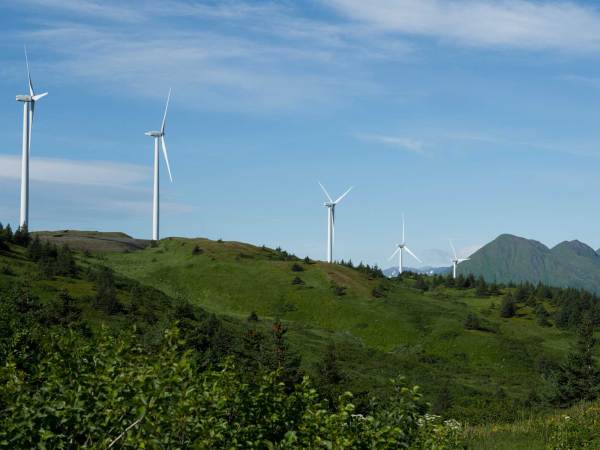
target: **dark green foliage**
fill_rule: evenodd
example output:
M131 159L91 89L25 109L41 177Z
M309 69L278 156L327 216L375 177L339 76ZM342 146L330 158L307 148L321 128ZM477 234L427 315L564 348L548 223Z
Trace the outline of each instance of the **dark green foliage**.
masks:
M483 277L479 276L481 277L478 277L475 283L475 289L476 287L475 295L482 298L484 297L488 297L490 294L488 286Z
M96 286L95 307L102 310L107 314L112 314L116 312L118 308L118 304L115 281L114 278L113 271L109 268L101 266L96 273Z
M551 324L549 320L550 315L549 314L542 303L540 303L536 305L535 310L537 322L540 326L551 326Z
M319 390L323 396L328 402L331 407L335 407L338 399L342 391L341 385L344 380L345 376L339 367L337 350L335 344L331 342L326 349L322 359L317 365L317 376L316 380L319 387Z
M12 242L16 245L23 247L27 247L31 241L31 237L29 232L27 226L22 226L24 227L19 227L15 233L12 239Z
M63 289L59 293L55 301L51 302L46 308L47 310L44 316L46 322L53 325L64 324L68 324L76 321L80 318L81 310L75 305L75 301L67 291Z
M305 283L300 277L296 276L292 281L292 284L295 285L304 285Z
M37 262L41 259L42 255L42 244L37 234L30 243L27 250L27 257L32 261Z
M58 247L46 241L42 243L37 236L30 242L27 251L27 255L30 260L37 262L39 270L42 276L46 278L51 278L55 276L61 276L74 277L77 275L78 269L73 252L66 245Z
M202 249L197 245L196 244L193 248L192 252L193 253L191 254L195 256L200 255L204 253L204 250Z
M417 390L405 385L401 379L393 381L388 403L364 417L355 416L350 394L340 396L337 409L331 409L319 400L308 379L301 380L289 393L283 383L278 382L279 372L265 373L252 384L244 383L243 371L227 360L213 370L200 371L189 352L183 351L181 338L175 330L169 328L155 353L144 352L134 337L124 336L115 338L104 332L90 342L72 333L53 333L44 341L40 359L29 373L18 371L11 359L0 375L0 440L9 448L120 448L325 448L365 448L391 449L402 448L461 448L457 430L425 419L426 406Z
M286 338L287 328L279 319L272 326L272 336L274 359L274 365L271 369L278 370L279 374L279 379L285 386L288 391L292 390L294 385L298 383L302 378L303 372L300 367L301 363L301 359L300 355L290 349L289 345Z
M481 325L479 319L477 315L473 313L469 313L463 323L465 328L469 330L479 330L481 329Z
M428 290L430 288L429 287L424 278L424 276L420 275L419 274L416 278L415 284L415 288L424 292Z
M291 268L292 271L295 272L303 272L304 270L304 269L300 264L296 263L294 263Z
M374 298L381 298L385 297L385 288L382 283L378 285L373 288L371 293Z
M334 295L339 296L344 296L346 293L346 287L339 285L336 283L332 283L332 288Z
M515 316L517 308L516 309L515 300L511 293L505 295L502 301L500 308L500 317L505 318L510 318Z
M249 316L248 315L247 321L252 322L258 322L259 320L259 318L256 312L254 311L252 311Z
M600 371L594 353L594 349L597 343L594 333L593 325L590 320L585 320L578 331L578 338L576 344L568 355L566 360L560 367L555 376L555 402L561 406L568 406L577 401L586 400L592 400L598 397L600 390Z
M371 266L362 262L360 262L358 266L354 265L351 260L347 261L341 260L339 264L356 270L367 275L370 279L381 278L385 277L382 270L377 266Z
M451 393L448 384L444 384L435 401L432 407L432 412L436 414L440 414L440 415L445 413L452 407L453 401Z

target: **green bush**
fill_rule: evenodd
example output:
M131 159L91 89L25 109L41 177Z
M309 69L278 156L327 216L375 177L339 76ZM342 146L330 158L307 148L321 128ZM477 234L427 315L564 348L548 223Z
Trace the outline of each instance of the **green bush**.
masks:
M190 352L183 350L184 345L176 329L168 329L159 350L154 355L143 349L132 335L111 336L105 328L95 340L86 340L72 331L51 333L39 353L39 361L29 370L22 370L11 357L0 369L0 446L10 448L106 448L112 445L121 448L339 448L383 449L400 448L447 449L460 448L460 425L424 415L425 405L417 388L407 387L401 379L394 380L392 394L384 408L377 408L373 415L356 415L351 393L342 393L333 411L320 398L306 376L288 393L278 371L267 373L249 385L230 360L203 372L196 366Z

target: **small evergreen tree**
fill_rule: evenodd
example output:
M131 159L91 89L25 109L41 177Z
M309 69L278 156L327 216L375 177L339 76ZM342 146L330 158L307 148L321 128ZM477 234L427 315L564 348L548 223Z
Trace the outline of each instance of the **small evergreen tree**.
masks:
M112 270L106 267L100 267L96 279L96 289L95 306L108 314L116 313L118 302L117 304L116 287Z
M40 240L38 236L36 235L30 243L27 250L27 255L30 260L36 262L40 260L42 253L42 245Z
M339 369L337 350L334 343L330 342L326 349L322 359L317 365L317 380L321 392L332 408L336 406L337 400L342 392L341 385L345 377L340 368Z
M516 312L516 307L514 297L509 293L504 296L500 309L500 316L503 318L510 318L515 316Z
M600 372L594 355L594 351L597 341L593 334L594 330L593 325L590 320L585 319L578 331L577 342L568 355L566 361L560 367L556 376L556 391L555 400L559 405L564 407L569 406L575 402L585 400L589 401L597 398L600 392Z
M537 323L541 326L547 327L551 325L548 319L549 319L549 314L542 303L538 303L536 306L535 310L537 321Z
M476 314L472 313L469 313L463 323L465 328L469 330L479 330L481 327L479 319Z

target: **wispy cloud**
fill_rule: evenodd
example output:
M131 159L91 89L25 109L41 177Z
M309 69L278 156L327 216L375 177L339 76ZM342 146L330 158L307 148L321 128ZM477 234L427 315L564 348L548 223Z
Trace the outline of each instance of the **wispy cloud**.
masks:
M401 59L411 54L412 47L399 39L391 41L362 25L324 21L304 16L292 3L259 3L238 1L198 3L176 0L162 2L151 0L134 5L108 0L102 3L89 0L78 2L50 0L49 8L59 14L36 17L35 8L31 7L31 17L36 26L15 38L20 42L25 38L34 45L48 50L53 57L45 64L57 81L64 82L64 74L68 72L74 82L94 82L123 95L157 96L157 86L172 86L175 92L185 93L187 106L192 108L260 111L304 109L335 105L360 94L378 92L381 88L370 79L365 61L384 58ZM40 5L43 0L25 0L18 5ZM139 22L133 27L129 21Z
M363 0L322 0L342 14L360 23L366 23L385 32L394 32L439 39L438 40L471 46L519 48L533 50L547 49L574 52L596 51L600 49L600 14L598 9L568 1L543 2L527 0L374 0L367 2Z
M584 76L572 74L567 74L559 77L561 80L576 84L583 85L587 87L597 88L596 89L600 88L600 77L594 77Z
M408 137L371 134L360 134L360 133L355 136L361 140L393 147L403 150L419 154L425 154L425 147L423 142Z
M48 183L88 186L98 186L118 188L132 188L149 179L150 168L138 165L101 161L81 161L62 159L33 157L30 162L30 180ZM0 178L11 179L20 179L21 169L21 158L14 155L0 155Z

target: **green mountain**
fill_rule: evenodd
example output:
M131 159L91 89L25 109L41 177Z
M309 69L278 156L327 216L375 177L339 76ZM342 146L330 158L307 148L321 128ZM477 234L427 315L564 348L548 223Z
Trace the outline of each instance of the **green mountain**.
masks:
M551 286L580 288L594 292L600 292L600 255L590 247L580 241L565 241L551 249L539 242L507 234L503 234L493 241L480 249L472 255L470 260L463 263L459 266L459 274L471 274L484 277L488 282L510 283L529 282L536 283L540 282Z

